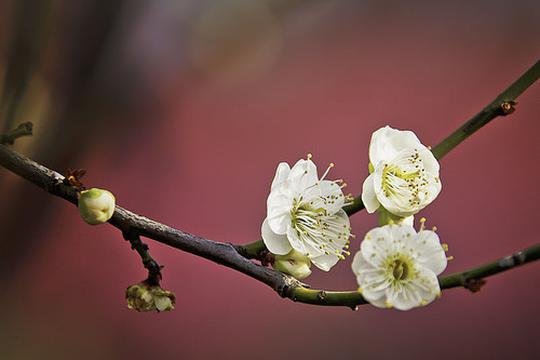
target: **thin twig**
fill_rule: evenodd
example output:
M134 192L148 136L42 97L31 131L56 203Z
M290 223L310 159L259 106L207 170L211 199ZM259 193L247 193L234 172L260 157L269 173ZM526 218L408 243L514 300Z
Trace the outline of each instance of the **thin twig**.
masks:
M162 275L161 271L162 267L153 258L150 254L148 245L143 242L142 241L138 233L131 231L122 232L124 239L130 242L132 249L136 251L141 258L143 265L148 271L148 277L145 281L150 285L155 286L159 286L162 279Z
M32 134L33 124L30 122L24 122L26 123L21 123L18 127L12 130L5 134L0 134L0 144L13 144L15 140L21 137L26 136L31 136Z

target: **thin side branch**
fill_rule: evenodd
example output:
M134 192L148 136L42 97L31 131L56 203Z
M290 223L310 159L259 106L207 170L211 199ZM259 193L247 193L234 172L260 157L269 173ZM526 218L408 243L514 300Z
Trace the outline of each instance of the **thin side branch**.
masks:
M124 239L130 242L132 249L136 251L141 258L144 267L148 270L148 274L147 283L153 286L158 286L162 279L162 275L161 271L162 267L153 258L150 254L148 245L143 242L140 237L137 233L133 231L129 233L125 232L123 234Z
M32 134L33 124L30 122L26 122L21 124L16 128L12 130L5 134L0 134L0 144L13 144L15 140L21 137L26 136L31 136Z

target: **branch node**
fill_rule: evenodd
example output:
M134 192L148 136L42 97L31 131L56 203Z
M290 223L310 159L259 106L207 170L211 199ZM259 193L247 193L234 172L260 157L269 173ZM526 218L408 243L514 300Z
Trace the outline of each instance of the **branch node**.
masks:
M484 285L486 284L486 280L482 279L478 279L473 278L469 279L465 279L463 287L474 293L479 292Z
M502 102L499 107L502 112L502 115L505 116L513 113L516 109L515 110L515 105L517 105L517 102L513 100L508 100L503 102Z

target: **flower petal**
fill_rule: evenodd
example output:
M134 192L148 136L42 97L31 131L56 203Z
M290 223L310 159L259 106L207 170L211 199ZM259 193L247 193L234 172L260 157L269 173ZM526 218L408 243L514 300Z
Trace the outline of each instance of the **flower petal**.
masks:
M446 269L447 263L446 253L440 243L440 240L438 236L434 231L424 230L419 232L417 237L409 244L413 246L417 253L417 260L419 264L434 272L435 276L440 274Z
M352 265L351 265L356 277L359 288L364 298L373 305L379 307L384 308L386 303L386 289L391 283L386 279L382 270L374 267L367 261L365 259L360 251L355 254Z
M426 305L433 301L436 297L440 295L440 286L436 275L430 270L422 266L417 266L417 275L415 279L411 281L408 285L411 290L416 292L421 299L421 305Z
M290 168L289 164L285 162L281 162L278 166L271 186L271 190L273 190L283 183L287 178L290 172Z
M372 134L369 150L369 157L372 164L376 167L380 161L390 161L403 149L416 147L421 143L415 134L411 131L405 131L394 129L389 126L384 127L379 129Z
M290 223L290 211L292 207L292 199L287 195L283 193L278 189L271 192L267 200L267 217L268 223L273 232L282 235L286 233L287 227Z
M294 186L296 191L301 193L304 190L314 185L318 182L318 177L316 165L310 160L300 159L292 168L289 174L288 173L288 178Z
M328 271L339 261L339 257L337 255L333 254L328 254L330 255L323 255L311 258L312 263L318 268L324 271Z
M391 303L393 307L399 310L408 310L422 305L422 298L420 294L415 289L415 288L406 284L392 290L394 292L392 296L393 298Z
M372 213L376 211L380 206L380 202L378 201L374 186L374 175L370 174L365 180L363 184L363 188L361 198L362 196L362 201L368 213Z
M279 255L283 255L287 254L291 251L292 247L288 240L286 235L280 235L273 232L268 224L268 220L266 218L262 225L261 229L261 233L264 243L269 251L274 254Z
M363 256L369 263L375 267L379 267L385 259L388 252L393 250L393 246L392 237L389 231L389 227L387 224L386 226L374 228L367 233L361 244L361 252Z
M373 176L373 183L377 199L381 206L394 215L402 217L407 217L418 212L417 207L411 207L408 201L410 198L410 190L406 181L402 179L396 178L394 180L394 188L399 192L400 197L393 194L386 195L382 185L383 173L386 163L384 162L380 162L375 169L375 171L370 175Z
M304 201L309 203L314 209L323 208L330 214L334 214L340 210L344 204L344 196L341 187L336 182L327 180L321 180L316 185L307 189L303 194Z

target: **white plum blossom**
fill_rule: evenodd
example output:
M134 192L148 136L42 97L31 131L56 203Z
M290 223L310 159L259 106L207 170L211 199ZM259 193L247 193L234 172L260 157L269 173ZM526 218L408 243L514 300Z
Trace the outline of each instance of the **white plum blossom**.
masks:
M369 231L361 244L361 250L355 255L352 265L353 272L356 276L360 292L366 300L376 307L394 307L400 310L408 310L415 307L426 305L440 295L440 288L437 276L444 271L447 265L447 259L444 248L441 244L438 235L433 231L423 230L423 224L419 233L412 226L402 223L382 226Z
M291 169L287 163L283 162L278 165L267 202L267 217L263 222L261 230L263 241L270 252L277 255L286 255L293 249L310 259L313 264L324 271L329 271L338 261L348 255L349 239L352 235L348 216L342 208L347 200L342 191L344 184L340 181L325 180L326 174L335 165L331 164L319 180L316 167L309 154L307 160L301 159Z
M416 135L411 131L400 131L387 126L373 132L369 148L370 169L371 174L366 178L363 185L362 200L368 212L373 213L381 206L394 215L401 217L407 217L415 214L432 202L440 192L442 186L439 177L439 166L438 162L430 150L420 142Z

